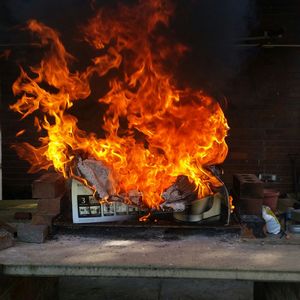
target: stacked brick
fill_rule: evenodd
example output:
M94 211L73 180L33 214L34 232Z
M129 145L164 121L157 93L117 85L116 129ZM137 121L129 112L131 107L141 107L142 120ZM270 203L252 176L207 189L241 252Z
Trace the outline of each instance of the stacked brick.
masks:
M263 182L258 179L256 175L252 174L235 174L233 177L233 188L235 201L238 212L241 215L254 215L261 216L262 212L263 196Z
M24 242L43 243L51 230L53 220L56 216L60 214L61 210L61 201L65 194L66 190L66 186L65 181L61 176L56 173L46 173L32 183L32 192L33 198L37 198L38 200L37 212L32 217L31 223L25 223L18 226L18 239Z

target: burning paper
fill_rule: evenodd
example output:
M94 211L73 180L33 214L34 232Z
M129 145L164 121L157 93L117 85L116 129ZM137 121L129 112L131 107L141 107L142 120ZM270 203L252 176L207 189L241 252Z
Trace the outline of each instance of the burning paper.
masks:
M86 179L95 189L101 199L108 199L109 196L115 194L115 188L114 190L113 180L109 170L106 166L104 166L102 162L91 159L81 160L83 159L79 158L77 165L82 177Z
M182 175L177 177L176 181L168 188L163 192L161 196L165 201L159 206L163 209L166 208L170 208L174 210L175 211L183 211L188 204L193 201L197 199L198 192L197 191L197 186L192 182L190 182L187 176L182 176Z

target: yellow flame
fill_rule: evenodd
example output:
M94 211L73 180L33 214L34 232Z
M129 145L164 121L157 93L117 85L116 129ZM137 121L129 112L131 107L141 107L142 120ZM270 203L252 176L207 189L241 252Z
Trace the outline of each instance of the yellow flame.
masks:
M76 164L75 156L82 155L100 160L112 170L112 175L117 185L117 192L127 192L133 189L142 191L144 204L152 208L158 208L162 200L160 196L163 191L172 184L178 175L185 175L197 185L199 197L203 197L211 193L212 186L220 186L219 181L205 166L223 163L228 151L225 139L229 128L226 119L218 102L201 91L196 91L189 88L180 89L176 86L172 71L165 67L167 61L176 62L185 52L187 47L178 43L170 42L156 30L158 25L167 27L174 8L168 2L159 0L141 1L135 6L120 5L114 11L102 10L82 28L83 38L98 54L87 65L84 71L71 72L70 67L74 58L68 53L55 30L35 20L28 21L27 29L35 34L46 51L39 65L30 68L30 75L22 67L20 76L13 85L13 92L20 97L11 109L21 114L23 119L31 114L35 115L34 124L40 134L38 147L26 143L15 147L20 157L29 161L31 165L30 172L35 172L52 166L66 177L74 176ZM77 127L78 120L70 113L70 109L78 101L88 98L91 94L90 80L92 76L98 78L99 83L103 85L108 80L108 92L98 99L100 103L105 103L108 107L104 115L102 128L105 133L105 138L98 138L94 132L88 133ZM126 119L125 129L120 124L120 118ZM51 89L45 88L45 82ZM97 123L101 120L90 120Z

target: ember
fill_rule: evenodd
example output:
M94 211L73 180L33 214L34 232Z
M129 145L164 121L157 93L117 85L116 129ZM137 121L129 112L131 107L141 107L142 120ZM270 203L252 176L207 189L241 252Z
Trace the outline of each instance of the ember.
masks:
M174 8L170 3L161 0L141 1L135 6L120 5L113 11L102 9L82 29L83 38L90 46L95 48L98 54L91 62L86 62L86 69L82 71L70 71L73 58L66 50L55 30L35 20L30 20L27 25L27 29L36 35L45 51L44 57L38 66L31 67L29 72L22 68L20 76L13 85L13 92L20 97L11 109L21 114L23 118L35 113L35 125L40 134L38 147L26 143L14 146L20 157L31 163L30 173L53 167L66 178L75 177L93 188L101 199L107 199L111 196L122 195L124 200L133 202L141 200L143 204L152 209L159 209L165 200L171 208L176 201L195 194L199 199L212 194L212 187L218 187L222 184L208 167L223 162L227 154L226 136L229 128L219 103L201 91L196 91L189 88L179 89L176 85L172 72L164 66L166 61L175 61L186 52L187 48L179 43L169 42L159 32L158 27L167 27ZM103 119L105 138L98 138L94 132L86 132L79 128L77 118L68 110L79 101L86 99L91 93L90 78L98 75L98 80L104 83L108 80L108 92L98 100L108 105ZM123 129L120 123L121 118L126 120L127 126ZM116 70L113 76L109 70Z

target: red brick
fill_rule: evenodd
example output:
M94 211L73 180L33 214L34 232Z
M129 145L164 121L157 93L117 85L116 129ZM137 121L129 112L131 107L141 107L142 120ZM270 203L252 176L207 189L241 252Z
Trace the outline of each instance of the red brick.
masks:
M61 195L65 192L66 188L65 182L64 178L60 175L56 173L47 173L43 175L39 178L40 179L35 180L32 185L32 198L55 198Z
M34 215L32 219L31 224L38 225L48 225L49 227L52 226L53 219L54 219L56 215L50 214L44 214L38 213Z
M60 213L61 209L61 202L62 196L60 196L55 198L51 198L39 199L38 201L37 212L40 214L48 214L57 215Z
M242 198L263 198L263 182L258 179L255 174L234 174L233 179L233 186L236 194L239 199Z

